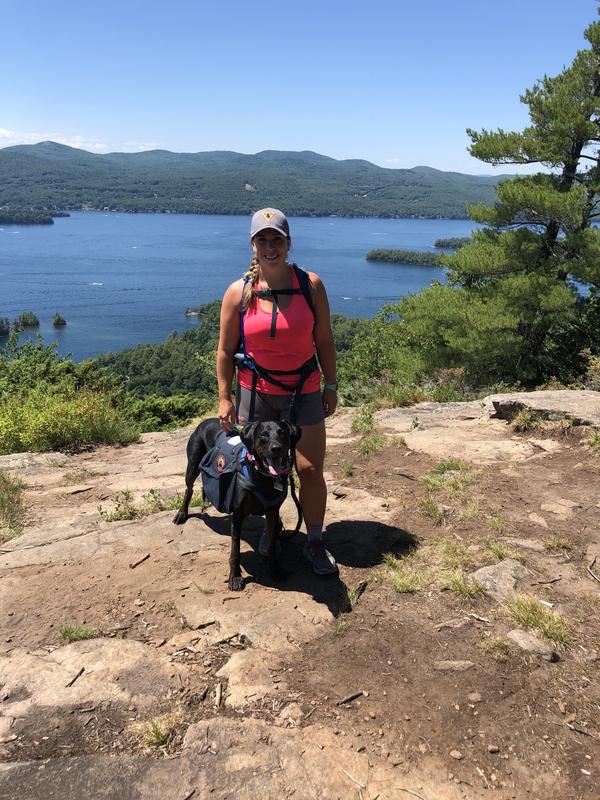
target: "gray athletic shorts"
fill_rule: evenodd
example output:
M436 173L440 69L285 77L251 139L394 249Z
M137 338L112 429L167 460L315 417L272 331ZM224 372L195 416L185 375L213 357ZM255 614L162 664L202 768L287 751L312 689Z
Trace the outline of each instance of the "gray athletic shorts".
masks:
M290 421L291 399L290 395L273 395L256 392L256 396L253 421L274 421L283 420ZM316 391L299 395L296 405L296 413L295 424L300 426L317 424L325 420L325 415L321 391ZM252 392L238 384L236 394L236 405L238 422L243 424L249 421L250 404Z

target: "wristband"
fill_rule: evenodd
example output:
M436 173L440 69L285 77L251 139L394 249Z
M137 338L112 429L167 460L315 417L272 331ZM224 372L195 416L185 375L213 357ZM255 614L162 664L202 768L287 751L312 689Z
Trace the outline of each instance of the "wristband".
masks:
M337 391L337 383L326 383L324 387L325 390L328 390Z

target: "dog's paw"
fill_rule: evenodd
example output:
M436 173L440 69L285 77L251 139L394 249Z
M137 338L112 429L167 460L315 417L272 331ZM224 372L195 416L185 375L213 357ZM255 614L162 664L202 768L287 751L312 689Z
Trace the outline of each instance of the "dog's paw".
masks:
M234 577L230 577L228 583L228 587L230 591L243 591L245 583L243 578L239 576Z
M175 516L172 521L173 523L178 525L183 524L187 521L188 516L187 512L179 511Z

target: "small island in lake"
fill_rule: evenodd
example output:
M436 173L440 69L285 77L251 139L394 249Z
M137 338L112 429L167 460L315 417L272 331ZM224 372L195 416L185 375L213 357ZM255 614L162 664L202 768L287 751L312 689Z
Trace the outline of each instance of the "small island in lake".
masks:
M53 326L56 327L62 327L66 326L67 323L65 319L60 313L56 312L53 317Z
M434 247L439 248L457 249L461 247L470 241L470 237L450 237L446 238L441 238L437 239L434 243Z
M20 332L27 328L38 328L40 324L39 320L35 314L31 311L24 312L12 322L12 331Z
M438 255L434 253L407 250L393 249L374 249L367 252L366 259L372 261L380 261L420 266L437 266Z
M11 224L26 225L45 224L49 225L54 224L54 217L66 217L70 216L67 212L61 211L52 211L28 208L4 206L0 208L0 224L7 225Z

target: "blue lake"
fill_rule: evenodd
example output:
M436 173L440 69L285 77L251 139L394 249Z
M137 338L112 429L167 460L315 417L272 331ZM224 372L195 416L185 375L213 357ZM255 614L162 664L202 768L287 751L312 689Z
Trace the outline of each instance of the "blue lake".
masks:
M184 309L220 298L226 287L246 269L250 259L249 217L74 212L69 218L56 219L54 226L0 226L0 315L12 319L28 309L40 318L40 332L46 342L57 341L59 352L78 360L105 352L162 340L173 331L183 331L198 324L196 318L185 318ZM293 240L292 257L299 265L318 273L326 285L332 311L353 316L372 317L384 303L396 302L401 296L420 291L434 279L444 280L443 272L436 268L368 262L364 256L372 248L395 248L434 251L433 244L438 237L467 236L476 225L468 220L374 219L328 218L291 218L290 223ZM51 317L57 311L67 319L67 327L54 330Z

